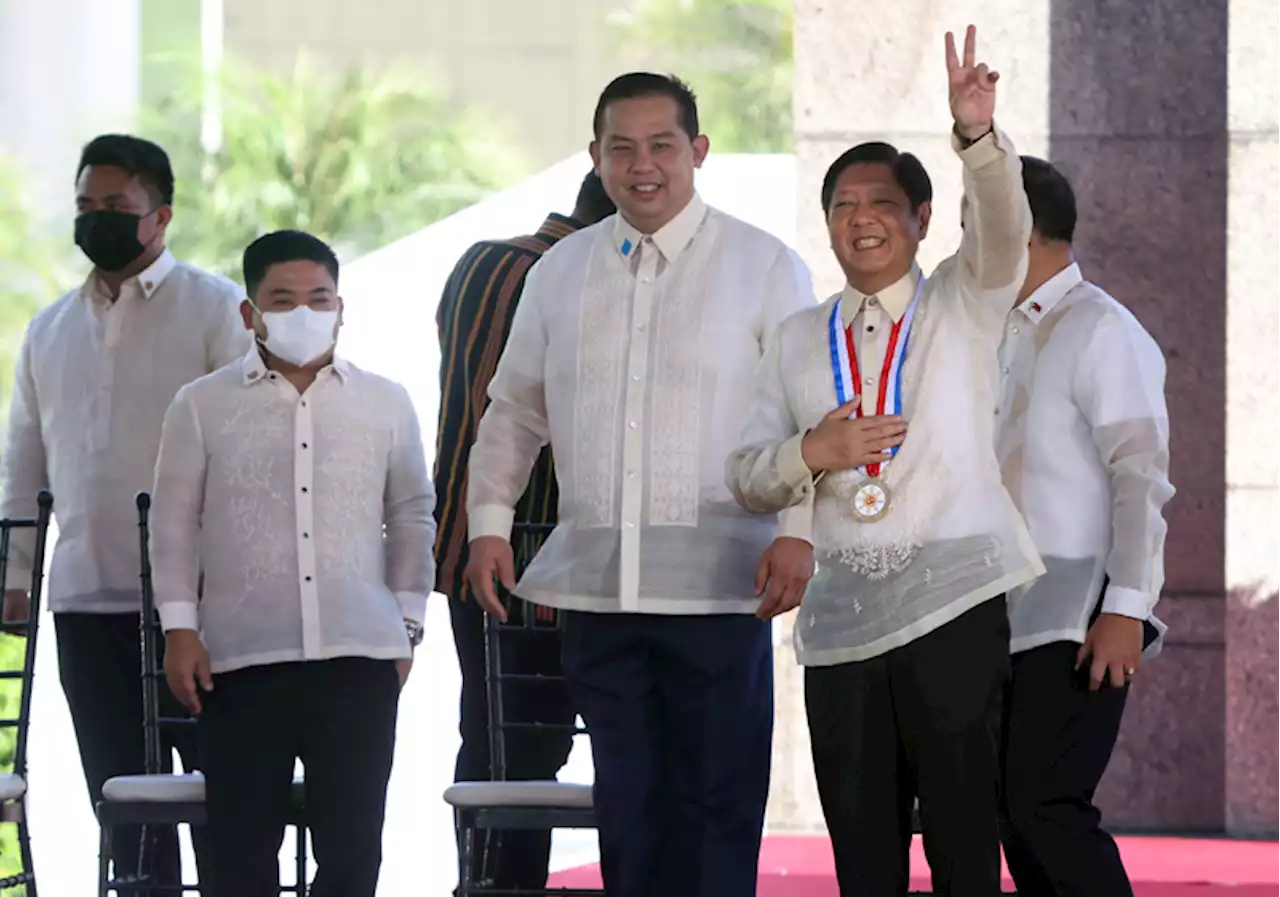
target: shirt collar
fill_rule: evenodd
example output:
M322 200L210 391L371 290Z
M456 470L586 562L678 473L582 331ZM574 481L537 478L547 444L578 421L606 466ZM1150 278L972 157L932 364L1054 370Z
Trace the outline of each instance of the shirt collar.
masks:
M689 203L670 221L650 237L668 264L672 264L693 239L707 212L707 206L695 192ZM646 236L627 221L622 214L617 214L614 228L614 244L623 258L629 260L640 243Z
M177 263L167 246L154 262L137 275L126 280L125 284L136 283L143 298L150 298L174 269ZM90 296L95 299L104 302L110 301L110 297L102 281L99 273L95 270L88 276L86 287Z
M922 270L914 262L911 270L899 280L874 295L878 303L891 317L895 323L901 320L914 297L916 288L922 276ZM863 308L870 297L846 283L842 295L842 313L846 326L852 322L854 315Z
M241 361L242 384L247 387L252 386L265 380L271 379L260 349L255 338L253 345ZM331 364L320 370L319 374L323 375L327 372L332 372L340 382L345 382L350 375L350 365L347 360L339 356L335 355Z
M1073 262L1046 281L1016 307L1034 323L1038 324L1070 291L1083 280L1079 265Z

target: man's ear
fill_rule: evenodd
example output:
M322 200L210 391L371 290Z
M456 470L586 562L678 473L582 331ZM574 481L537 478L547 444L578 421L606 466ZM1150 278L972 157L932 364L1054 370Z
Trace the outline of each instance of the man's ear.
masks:
M165 204L160 206L155 210L157 229L162 233L166 231L168 225L171 221L173 216L173 211L170 205Z
M600 149L597 140L592 140L589 145L589 153L592 159L594 172L597 176L601 176L600 167Z
M925 201L919 208L917 212L918 227L919 233L919 240L923 241L927 235L931 219L931 201Z
M700 135L692 141L693 155L695 168L701 167L709 151L709 138L705 135Z
M244 298L240 304L240 312L245 329L250 330L254 330L254 317L255 311L252 303L249 298Z

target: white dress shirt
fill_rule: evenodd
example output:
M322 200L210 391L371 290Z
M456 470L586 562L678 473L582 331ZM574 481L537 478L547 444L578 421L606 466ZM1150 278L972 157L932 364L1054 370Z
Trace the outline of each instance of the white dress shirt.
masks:
M845 324L855 326L864 413L875 413L889 324L902 318L923 276L917 268L877 296L864 296L851 288L785 322L760 369L755 401L740 447L727 459L727 482L742 506L764 513L802 504L812 496L816 572L807 589L794 629L798 659L805 665L829 665L864 660L897 648L947 623L978 604L1029 581L1044 571L1024 524L1002 484L993 444L998 383L996 357L1004 317L1025 275L1031 217L1022 186L1019 157L1006 136L997 130L958 153L964 164L966 225L959 252L941 263L921 290L902 375L903 413L909 430L899 452L879 474L892 493L889 513L875 522L860 522L852 510L853 493L864 477L856 471L829 472L814 479L801 456L802 436L838 405L829 341L829 320L839 299Z
M48 603L54 612L136 612L139 608L139 557L135 494L150 489L165 411L180 387L243 355L252 341L237 310L244 291L230 281L177 261L167 250L149 267L124 283L114 303L96 275L37 314L29 324L16 366L5 453L1 516L34 517L39 490L52 490L58 531L48 582ZM14 531L6 587L30 588L32 531Z
M1018 652L1056 641L1082 642L1100 596L1104 612L1147 620L1163 635L1164 625L1151 615L1163 584L1163 550L1167 528L1161 509L1175 492L1169 481L1169 422L1164 394L1165 366L1160 348L1130 312L1100 288L1082 279L1079 267L1071 263L1009 313L1000 357L1004 384L997 447L1007 488L1025 517L1048 574L1023 589L1011 616L1013 651ZM1148 657L1159 651L1159 639L1148 650Z
M288 380L267 370L256 347L241 360L181 389L166 417L155 479L151 535L157 605L164 629L200 629L214 673L258 665L349 656L391 659L411 656L404 620L422 622L434 578L434 499L415 410L403 386L336 359L301 396Z
M530 271L470 457L468 503L469 537L510 535L514 509L541 445L552 444L560 491L559 524L520 581L519 595L536 603L578 610L672 614L753 613L759 603L752 579L761 555L777 533L777 520L744 513L724 486L723 460L735 443L749 406L753 372L783 318L814 303L810 275L798 256L774 237L707 206L696 196L673 220L649 238L617 216L564 238ZM809 537L808 508L783 525L794 536Z

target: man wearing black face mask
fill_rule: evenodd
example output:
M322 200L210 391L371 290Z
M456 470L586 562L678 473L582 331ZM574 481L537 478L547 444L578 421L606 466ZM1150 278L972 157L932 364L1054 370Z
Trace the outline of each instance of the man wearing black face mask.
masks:
M103 135L85 146L77 172L75 242L95 266L84 283L36 315L29 325L16 367L3 471L0 516L31 517L41 488L55 493L60 534L49 572L48 597L54 616L61 679L73 721L90 796L96 806L107 778L144 772L139 627L139 561L133 496L150 488L164 414L180 387L246 354L250 338L237 313L242 291L230 281L176 261L164 245L172 213L174 178L167 154L157 145L130 135ZM145 869L138 866L140 832L122 832L115 839L116 877L141 873L161 884L177 884L181 875L176 830L150 827ZM2 611L6 620L28 619L31 545L13 536ZM196 764L194 732L165 731L188 769ZM161 682L162 716L182 716L181 708Z

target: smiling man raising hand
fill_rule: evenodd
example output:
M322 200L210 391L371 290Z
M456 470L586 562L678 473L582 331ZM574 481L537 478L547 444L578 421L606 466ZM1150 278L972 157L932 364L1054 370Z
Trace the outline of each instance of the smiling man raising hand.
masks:
M988 897L999 894L998 751L1001 697L1009 672L1009 628L1004 593L1044 571L1002 480L993 445L996 353L1005 317L1026 271L1031 218L1022 189L1019 158L994 121L996 74L976 61L976 33L969 28L962 60L948 34L946 54L954 148L963 166L967 212L961 247L926 279L915 258L930 226L931 179L917 158L884 143L862 143L832 163L820 193L832 245L848 282L840 294L786 322L761 369L744 445L728 459L728 482L744 508L768 514L813 502L816 572L807 589L795 628L798 659L806 666L805 691L817 783L832 842L842 896L889 897L907 892L911 805L917 795L935 893Z

